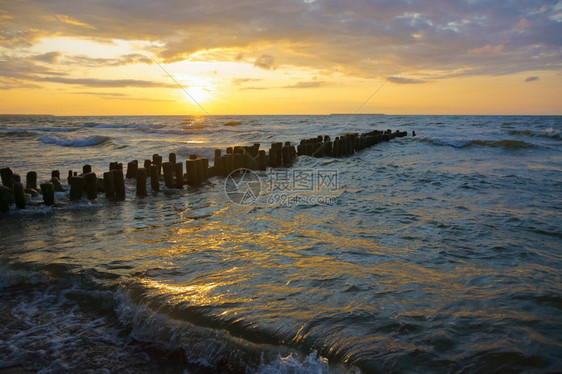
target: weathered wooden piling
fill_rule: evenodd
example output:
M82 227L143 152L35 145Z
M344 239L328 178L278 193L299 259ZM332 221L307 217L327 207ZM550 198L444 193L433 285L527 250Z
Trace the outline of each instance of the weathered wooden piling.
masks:
M154 164L152 164L149 169L150 173L150 177L151 189L154 192L158 192L160 191L159 184L159 175L158 171L159 169L158 165Z
M43 197L43 202L44 204L49 206L54 205L55 193L54 195L55 189L54 185L51 181L46 183L42 183L41 182L40 187Z
M127 167L126 178L129 179L134 179L136 178L136 174L138 170L138 160L134 160L130 162L128 162Z
M10 189L13 189L13 180L12 178L14 173L13 172L11 168L7 167L5 168L0 169L0 174L2 182L3 183L1 184Z
M187 184L190 186L194 186L198 184L197 165L197 161L194 159L189 158L191 159L186 160L186 168Z
M221 175L225 176L229 175L234 169L234 164L233 155L234 154L226 152L228 153L222 157L223 169L223 174Z
M88 164L84 165L82 170L82 174L85 175L92 172L92 166Z
M184 182L183 177L183 163L179 162L175 162L175 187L182 190Z
M204 181L204 173L205 175L203 164L204 166L203 161L201 158L198 158L195 160L196 162L197 176L197 183L200 183Z
M243 167L242 160L242 154L237 152L234 152L233 157L234 170L238 169Z
M118 162L111 162L109 168L110 172L112 170L123 170L123 164Z
M64 189L60 181L60 173L52 175L50 182L53 183L55 191L58 192L64 192ZM58 176L58 177L56 176L57 174Z
M104 187L106 198L109 200L114 200L115 198L115 191L114 186L113 175L111 171L107 172L104 172L103 177L104 183Z
M87 196L88 200L96 200L97 198L97 178L95 173L91 172L90 172L84 175L84 190Z
M202 166L203 170L202 180L205 181L209 178L209 159L206 157L201 157Z
M144 167L147 171L147 174L149 170L151 165L152 165L152 161L148 159L145 159L144 162Z
M168 158L170 163L174 165L176 164L176 154L172 152L173 153L169 153L169 158Z
M21 209L25 209L26 204L25 197L24 187L22 183L20 182L14 182L13 187L15 204L17 208Z
M115 200L117 201L121 201L125 200L125 183L123 171L122 169L115 169L110 172L113 174L113 179L115 194Z
M4 213L9 211L10 206L12 202L13 196L11 189L6 186L2 185L1 187L0 185L0 212Z
M258 169L264 171L265 171L267 167L267 158L266 151L264 150L259 150L258 157Z
M214 174L217 175L221 175L223 174L222 169L222 164L221 149L215 149L214 154Z
M146 196L147 194L146 179L147 181L147 169L145 168L140 168L137 170L136 181L136 195L139 196Z
M165 186L168 188L173 188L175 187L174 180L175 169L175 165L170 162L164 162L162 165L163 169L164 179Z
M33 171L29 171L26 175L26 189L38 190L37 189L37 172Z
M159 177L162 173L162 156L161 156L158 154L153 154L153 165L154 163L157 167L158 175Z
M70 195L69 197L71 201L80 200L82 197L85 183L84 178L85 177L79 176L73 176L69 178L70 191Z

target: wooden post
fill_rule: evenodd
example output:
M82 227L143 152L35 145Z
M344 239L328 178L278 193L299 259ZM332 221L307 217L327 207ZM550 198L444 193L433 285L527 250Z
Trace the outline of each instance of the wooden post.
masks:
M159 166L155 164L154 164L150 166L150 176L151 188L153 192L158 192L160 191L159 186L159 173L158 175Z
M80 200L82 197L85 181L84 182L84 177L80 176L73 176L69 178L70 190L70 199L71 201Z
M146 168L140 168L137 170L136 181L136 185L137 189L136 192L137 196L146 196L147 194L146 182L147 176L147 172Z
M13 178L12 180L13 173L12 169L8 167L0 169L0 173L2 182L3 185L10 189L13 189Z
M26 188L29 189L37 190L37 174L35 171L31 171L27 173L26 178Z
M121 169L117 169L110 171L113 175L113 179L115 194L115 200L117 201L121 201L125 200L125 183L124 179L123 170Z
M209 159L205 157L203 157L201 158L202 162L202 166L203 170L202 180L206 181L209 177Z
M240 153L234 152L233 156L234 170L241 168L242 168L242 156Z
M266 150L259 150L258 157L258 166L259 170L266 170L267 166Z
M163 166L164 182L166 187L169 188L174 188L175 186L173 178L174 178L175 170L175 164L173 165L169 162L165 162L161 165Z
M58 177L53 176L50 182L53 183L55 191L58 192L64 192L64 189Z
M159 177L162 173L162 156L161 156L158 154L153 154L153 165L154 163L157 167L158 175Z
M147 159L145 159L144 162L144 167L148 173L149 170L151 165L152 165L152 161Z
M138 160L134 160L130 162L128 162L127 167L126 178L129 179L135 179L138 168Z
M190 159L186 160L186 165L187 183L188 185L193 186L198 184L197 168L197 164L196 160L190 158Z
M96 200L97 198L97 178L95 173L91 172L88 173L84 175L84 189L86 193L88 200Z
M222 167L223 169L221 153L221 149L215 149L214 164L214 174L217 175L221 175L223 174Z
M232 153L228 153L222 157L223 171L223 176L227 176L228 175L234 170L234 166L233 155Z
M40 188L43 196L43 200L44 204L49 206L54 205L54 191L55 193L54 184L51 182L46 182L48 183L44 183L40 184Z
M0 212L3 213L8 212L11 204L12 198L12 191L7 187L2 185L1 187L0 185Z
M176 162L175 165L175 187L182 190L184 182L183 179L183 163L179 162Z
M82 174L86 175L87 174L92 172L92 168L91 165L87 164L83 166L83 170Z
M115 191L114 186L113 175L111 171L109 172L104 172L103 176L104 182L104 187L106 198L109 200L114 200L115 198Z
M112 162L111 161L109 170L123 170L123 166L122 163L116 162Z
M173 165L177 164L176 163L176 154L172 152L173 153L169 153L169 162Z
M25 194L23 184L20 182L15 182L13 185L15 203L17 208L21 209L25 209L26 204L25 201Z
M204 175L203 160L200 158L199 158L194 161L196 161L197 177L197 182L198 184L204 181Z

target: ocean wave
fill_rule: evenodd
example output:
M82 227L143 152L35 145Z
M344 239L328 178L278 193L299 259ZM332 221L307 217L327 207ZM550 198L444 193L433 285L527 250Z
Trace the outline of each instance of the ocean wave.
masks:
M101 129L138 129L143 131L146 130L158 129L163 127L163 125L152 124L150 123L145 124L139 123L117 124L103 123L91 122L83 123L83 127Z
M507 133L511 135L520 136L543 137L543 138L558 139L558 140L562 139L560 132L551 127L537 132L533 131L529 129L517 130L509 130Z
M242 122L240 121L229 121L231 122L224 123L223 126L238 126L242 124Z
M83 147L94 146L109 142L111 138L106 136L96 136L78 137L74 137L66 135L44 135L38 139L45 144L52 144L61 146L66 147Z
M456 148L466 148L475 146L495 148L514 149L520 149L535 148L536 146L530 143L524 141L518 140L501 139L495 140L469 139L450 139L428 138L422 138L422 141L439 146L448 146Z
M208 160L213 160L214 158L214 152L215 148L204 147L200 148L186 146L182 146L175 151L178 156L182 156L187 157L192 154L196 154L200 157L206 157L210 159Z
M0 128L0 131L8 133L24 133L45 132L73 132L79 129L78 127L70 127L66 128L56 127L8 127L4 128Z

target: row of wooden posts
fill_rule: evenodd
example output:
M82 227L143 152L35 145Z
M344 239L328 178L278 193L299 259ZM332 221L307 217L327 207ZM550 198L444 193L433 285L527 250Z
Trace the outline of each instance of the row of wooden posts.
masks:
M98 178L90 165L84 165L80 175L70 170L68 175L69 199L73 201L82 199L84 195L90 200L96 200L99 192L103 192L108 200L121 201L125 199L125 179L136 179L136 196L147 196L147 179L150 179L150 187L153 193L160 192L160 180L169 189L182 189L184 185L197 186L213 176L227 176L237 169L266 170L268 166L273 168L282 167L290 167L295 161L297 156L305 155L315 157L345 157L381 142L408 135L404 132L387 130L383 131L375 130L364 134L350 133L337 137L332 141L328 135L301 140L297 147L288 142L273 142L268 152L259 149L261 144L256 143L251 146L227 147L225 155L220 148L215 150L214 165L210 166L208 158L191 154L185 164L185 174L183 168L183 163L177 161L175 153L170 153L166 163L159 154L154 154L151 159L144 160L141 168L137 159L128 163L126 174L123 173L123 163L111 162L108 171L103 173L103 178ZM2 184L0 191L0 212L7 212L13 203L20 209L24 209L26 205L25 194L38 195L36 171L27 172L25 189L19 175L13 173L12 169L7 167L0 169ZM59 171L54 169L51 174L51 179L39 186L45 205L53 205L55 200L55 192L64 192Z

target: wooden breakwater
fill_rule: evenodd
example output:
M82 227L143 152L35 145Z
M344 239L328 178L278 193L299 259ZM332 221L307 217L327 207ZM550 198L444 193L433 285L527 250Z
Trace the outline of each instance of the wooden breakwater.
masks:
M181 189L185 186L198 186L210 178L217 176L225 177L238 169L264 170L268 168L289 167L296 161L297 156L326 157L346 157L378 143L400 137L407 136L407 132L374 130L363 134L350 133L339 136L332 140L330 136L326 135L301 140L296 147L289 142L273 142L268 151L260 149L260 144L256 143L251 146L236 146L226 148L225 153L220 149L215 150L214 165L210 165L208 158L192 154L184 163L177 162L176 153L170 153L166 162L160 154L154 154L151 159L146 159L141 163L137 160L128 162L125 174L121 162L110 162L109 170L98 176L92 170L91 165L84 165L80 174L76 171L69 170L66 189L61 182L61 176L58 170L52 170L51 179L37 185L37 174L34 170L27 173L25 187L20 176L7 167L0 169L2 184L0 188L0 213L8 212L13 204L19 209L25 209L28 200L25 195L37 196L42 195L44 205L55 205L55 192L67 192L70 201L80 200L84 197L92 201L96 200L99 193L104 193L107 200L114 201L124 201L126 192L125 179L136 179L136 195L142 197L148 195L147 184L153 194L161 190L161 181L167 189Z

